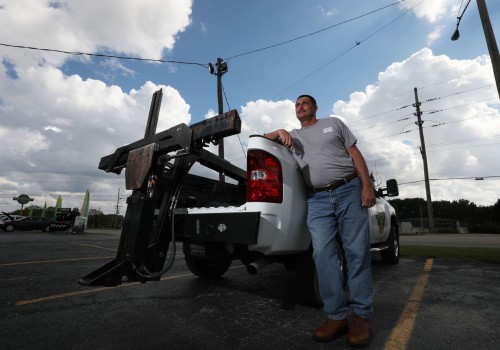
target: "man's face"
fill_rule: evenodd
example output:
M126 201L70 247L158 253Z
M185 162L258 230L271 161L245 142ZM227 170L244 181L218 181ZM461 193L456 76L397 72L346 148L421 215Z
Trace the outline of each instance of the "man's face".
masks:
M315 118L316 112L317 110L317 106L313 105L311 100L307 97L300 97L296 102L295 106L296 114L297 118L301 121L310 120L314 118Z

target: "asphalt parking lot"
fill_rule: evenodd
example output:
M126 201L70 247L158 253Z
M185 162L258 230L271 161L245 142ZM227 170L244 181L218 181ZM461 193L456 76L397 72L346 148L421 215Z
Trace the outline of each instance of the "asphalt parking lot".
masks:
M119 236L112 233L98 232L81 234L25 232L0 233L0 349L289 349L348 349L344 337L328 344L318 344L311 339L312 329L323 322L322 309L301 302L296 298L294 273L287 271L280 265L269 266L253 277L237 261L223 277L213 282L199 280L186 269L182 254L178 255L172 270L160 281L143 284L127 284L117 288L84 287L77 284L77 279L112 259L115 255ZM498 333L500 326L500 270L497 265L430 259L401 259L399 266L385 265L374 255L373 260L373 274L375 294L374 334L370 349L500 349Z

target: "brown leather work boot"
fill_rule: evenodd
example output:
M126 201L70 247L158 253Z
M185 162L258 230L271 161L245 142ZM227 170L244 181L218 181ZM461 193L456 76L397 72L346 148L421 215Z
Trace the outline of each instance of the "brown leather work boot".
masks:
M369 320L361 317L355 314L347 337L347 342L349 346L358 348L362 348L366 347L370 344L372 333L371 325Z
M313 339L319 342L328 342L333 340L347 333L348 331L348 325L346 320L337 320L327 319L320 327L316 328L313 334Z

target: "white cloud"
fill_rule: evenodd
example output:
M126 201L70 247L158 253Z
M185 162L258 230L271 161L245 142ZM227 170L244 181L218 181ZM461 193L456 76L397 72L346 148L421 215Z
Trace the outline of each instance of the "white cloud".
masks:
M281 128L288 130L300 127L300 124L295 116L294 102L288 100L282 101L278 101L256 100L258 101L251 101L241 107L240 117L242 122L240 134L233 136L224 139L225 158L234 164L244 169L246 168L246 154L249 136L252 135L260 135ZM194 172L207 175L208 173L205 169L201 170L197 166ZM218 147L212 146L208 149L213 153L218 154ZM217 114L211 109L205 117L211 117ZM212 178L216 175L212 173Z
M433 42L434 42L439 39L442 35L443 29L446 27L443 25L439 25L441 26L436 27L432 32L427 35L427 46L431 46Z
M496 148L494 140L498 136L497 127L500 116L499 110L487 102L498 100L488 55L469 60L453 60L443 55L434 55L430 49L423 49L403 61L394 63L380 74L376 83L367 87L365 91L352 93L348 101L336 101L333 106L333 113L344 117L357 136L370 168L385 180L394 176L401 183L423 180L422 158L419 151L420 141L413 104L415 100L413 87L417 87L421 107L430 178L438 179L468 177L496 174L500 172L500 166L489 159ZM470 186L463 186L465 180L450 181L435 181L430 184L434 200L465 198L479 204L492 205L498 197L498 186L494 180L483 182L481 194L477 191L477 182ZM401 196L425 198L423 183L401 186ZM473 146L464 147L465 140L478 140Z
M279 128L290 129L300 127L299 123L295 116L294 102L289 100L281 101L274 101L258 100L254 102L249 102L244 106L241 107L241 112L243 137L253 134L262 134Z
M97 174L97 166L101 157L114 152L117 147L142 138L146 124L153 91L163 88L163 97L157 130L160 131L181 123L190 123L189 107L176 90L168 86L159 86L147 81L140 89L126 93L116 86L107 86L102 82L90 79L83 80L78 76L64 76L58 69L47 67L37 67L21 71L17 80L0 79L0 95L3 101L2 112L2 123L0 130L2 159L1 168L16 178L16 173L20 173L31 193L42 193L58 191L77 191L80 186L91 186L91 191L106 188L113 193L119 186L123 187L123 179L104 174ZM97 178L88 180L80 179L75 185L75 177L67 172L88 173L90 169ZM37 172L50 173L51 189L43 182L36 184ZM7 189L0 183L0 192ZM28 171L28 163L33 164ZM81 193L87 188L80 188Z
M335 7L329 10L324 8L323 6L318 6L318 8L322 14L322 15L326 17L330 17L338 13L337 9Z
M201 31L203 34L207 34L208 30L208 26L203 22L201 22L200 25Z
M22 157L39 150L44 150L48 148L48 140L38 131L29 130L25 128L19 128L13 129L0 126L0 138L2 141L1 149L3 162L10 159L18 159L19 162Z
M146 82L140 88L127 93L117 86L109 86L99 80L83 79L77 74L66 75L59 69L68 59L86 61L89 57L34 50L22 50L0 46L0 111L1 115L0 134L3 140L0 146L2 170L7 171L11 177L19 179L16 187L9 181L0 181L0 192L23 190L43 196L54 191L83 194L88 185L97 193L114 192L118 186L123 186L123 179L119 177L112 178L96 169L101 157L113 152L117 147L142 138L148 115L152 93L162 87L163 97L158 126L158 132L179 123L190 123L189 107L175 88ZM81 0L68 1L4 0L0 7L0 43L91 53L101 50L121 53L144 58L161 58L163 52L172 50L178 35L191 24L192 0L169 1L151 0L148 5L132 0L112 0L101 2ZM114 59L102 61L108 74L132 76L136 73ZM49 174L50 181L36 181L40 174ZM99 203L98 197L93 203Z
M132 0L89 1L85 0L58 1L20 0L4 0L0 12L0 21L2 28L0 35L0 42L4 43L62 50L91 53L104 49L144 58L160 59L164 50L172 50L178 34L184 31L190 24L192 0L165 1L161 0L149 0L146 7L143 2ZM69 58L67 54L19 50L11 48L0 47L0 55L10 62L14 62L18 68L41 64L46 65L59 66ZM77 59L86 59L82 55ZM96 18L102 19L96 22Z
M102 77L110 81L111 77L109 75L111 71L114 74L119 74L122 76L131 76L133 77L137 74L133 70L129 68L116 59L107 59L101 62L100 64L101 66L106 69L108 76L104 76Z
M45 131L49 130L54 132L56 133L60 133L62 130L60 128L53 126L48 126L44 128Z
M431 24L431 30L426 36L426 44L428 47L432 46L435 42L441 38L444 30L450 26L450 19L455 19L458 13L457 12L459 8L457 2L453 0L436 0L430 1L412 0L408 0L400 3L399 5L402 9L411 11L416 17L425 21ZM438 24L443 22L446 21L446 24Z
M408 0L400 3L399 6L407 10L412 9L413 13L419 18L424 19L430 23L434 23L444 18L452 17L456 17L457 10L457 1L453 0L433 0L429 1L413 0Z

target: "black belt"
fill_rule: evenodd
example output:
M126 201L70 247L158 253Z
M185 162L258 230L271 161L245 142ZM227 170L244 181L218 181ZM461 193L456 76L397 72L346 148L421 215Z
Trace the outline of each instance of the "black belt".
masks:
M314 192L318 192L334 190L349 182L357 177L358 177L357 173L354 173L340 180L338 180L334 182L321 187L312 188L313 193Z

